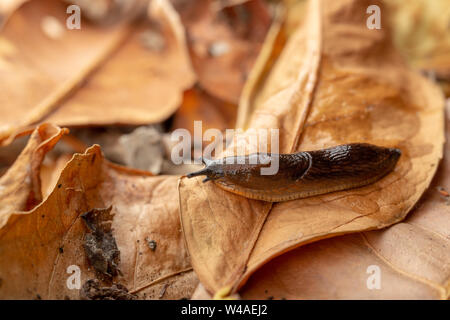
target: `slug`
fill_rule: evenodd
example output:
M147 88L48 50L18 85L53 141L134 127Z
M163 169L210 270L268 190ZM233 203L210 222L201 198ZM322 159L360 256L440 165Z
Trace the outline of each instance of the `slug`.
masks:
M256 157L261 157L258 153L242 156L228 157L216 160L202 159L207 166L199 171L188 174L188 179L196 176L207 175L203 182L212 180L220 187L228 191L248 198L272 202L286 201L364 186L375 182L393 170L401 154L400 149L379 147L374 145L359 143L353 143L315 151L308 151L291 154L267 154L266 158L278 160L278 171L271 175L263 175L260 169L270 167L270 163L255 162Z

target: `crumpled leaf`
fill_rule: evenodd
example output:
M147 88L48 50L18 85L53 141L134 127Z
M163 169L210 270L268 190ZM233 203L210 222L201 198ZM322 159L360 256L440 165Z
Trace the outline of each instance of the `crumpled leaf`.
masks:
M443 196L439 190L450 190L450 149L447 143L444 158L429 189L425 193L416 207L409 215L407 219L384 230L367 232L325 240L296 249L271 261L256 272L239 292L244 299L284 298L289 299L448 299L450 295L450 208L447 195ZM367 272L368 266L378 266L380 270L380 289L368 290L367 279L371 276ZM447 139L450 138L450 115L447 111Z
M3 75L0 85L2 92L0 100L0 142L20 128L27 126L40 120L53 109L58 102L64 97L92 71L120 42L127 34L127 26L123 24L107 28L100 28L84 22L82 31L65 29L67 16L65 4L59 1L43 0L32 0L24 4L9 18L0 35L0 69Z
M210 0L204 1L188 1L178 8L188 35L188 42L194 68L198 76L199 83L209 94L227 102L237 104L243 85L263 42L270 23L270 16L263 1L259 0L247 1L243 3L229 4L217 9Z
M382 21L384 29L370 31L366 26L366 16L345 13L365 10L373 1L354 1L340 2L327 1L310 1L306 21L289 40L273 69L255 90L243 128L280 128L280 154L305 150L313 150L346 143L363 142L402 149L402 157L392 173L374 184L361 188L275 204L271 210L269 205L230 194L209 183L203 185L199 179L182 180L180 184L180 205L183 228L193 267L206 289L213 292L230 285L236 290L256 270L271 259L306 243L341 234L386 227L403 219L429 185L442 154L443 141L443 117L444 99L438 88L421 76L408 70L390 43L387 21ZM259 149L255 146L248 153Z
M112 234L120 254L119 273L110 283L100 278L102 288L113 287L115 283L126 287L130 294L135 294L142 299L149 298L176 299L190 296L198 281L191 269L188 255L182 235L178 212L177 176L153 176L149 173L125 168L109 163L104 159L99 146L94 145L83 154L75 154L63 170L56 186L50 195L31 211L21 212L6 212L11 216L0 232L0 276L2 283L0 290L0 298L17 299L32 299L38 296L44 299L80 299L80 292L76 289L70 290L66 284L73 271L67 271L69 266L79 266L81 273L81 286L91 279L98 279L93 266L89 265L84 246L85 236L89 231L80 216L93 209L101 210L111 206L112 224ZM157 247L148 245L153 241Z
M61 129L49 124L45 124L38 127L30 137L27 145L14 163L0 179L0 228L4 226L10 217L12 212L29 210L42 201L43 197L41 192L40 167L47 152L50 151L61 138L63 134L67 133L67 129Z
M66 165L72 158L72 154L62 154L55 158L48 159L47 157L42 164L40 169L41 191L42 189L43 198L46 198L54 189L59 179L60 175L62 171Z
M150 1L149 12L154 20L160 23L161 27L160 32L151 26L150 21L144 21L137 27L123 45L95 74L90 77L83 87L72 96L45 120L65 126L121 124L139 125L143 124L158 123L165 120L174 113L181 103L183 91L192 86L195 80L195 76L189 59L184 32L179 16L167 0Z

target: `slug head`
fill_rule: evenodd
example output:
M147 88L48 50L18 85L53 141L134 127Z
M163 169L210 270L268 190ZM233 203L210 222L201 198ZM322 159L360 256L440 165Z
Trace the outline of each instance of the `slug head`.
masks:
M224 177L223 165L220 162L203 158L202 160L206 166L206 167L201 170L185 175L189 178L191 178L197 176L206 175L206 177L203 181L203 184L204 183L211 180L216 180L220 178Z

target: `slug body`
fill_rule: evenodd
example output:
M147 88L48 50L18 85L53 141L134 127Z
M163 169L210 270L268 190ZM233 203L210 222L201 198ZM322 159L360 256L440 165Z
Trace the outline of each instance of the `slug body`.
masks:
M256 153L244 156L229 157L216 160L210 160L204 159L206 166L203 170L186 175L190 178L195 176L206 175L204 182L212 180L223 189L243 196L248 198L274 202L291 200L368 185L380 179L393 170L401 154L399 149L380 147L368 144L355 143L314 151L301 152L292 154L268 154L266 157L278 160L278 170L275 174L265 175L261 173L261 169L269 167L270 163L257 162L256 157L262 156Z

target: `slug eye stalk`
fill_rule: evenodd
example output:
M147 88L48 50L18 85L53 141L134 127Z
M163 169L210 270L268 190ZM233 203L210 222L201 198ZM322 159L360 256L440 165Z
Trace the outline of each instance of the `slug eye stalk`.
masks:
M203 169L186 175L189 179L190 178L198 176L206 175L206 178L201 181L204 183L210 181L212 181L218 179L218 177L215 177L211 176L211 174L210 169L206 168Z

